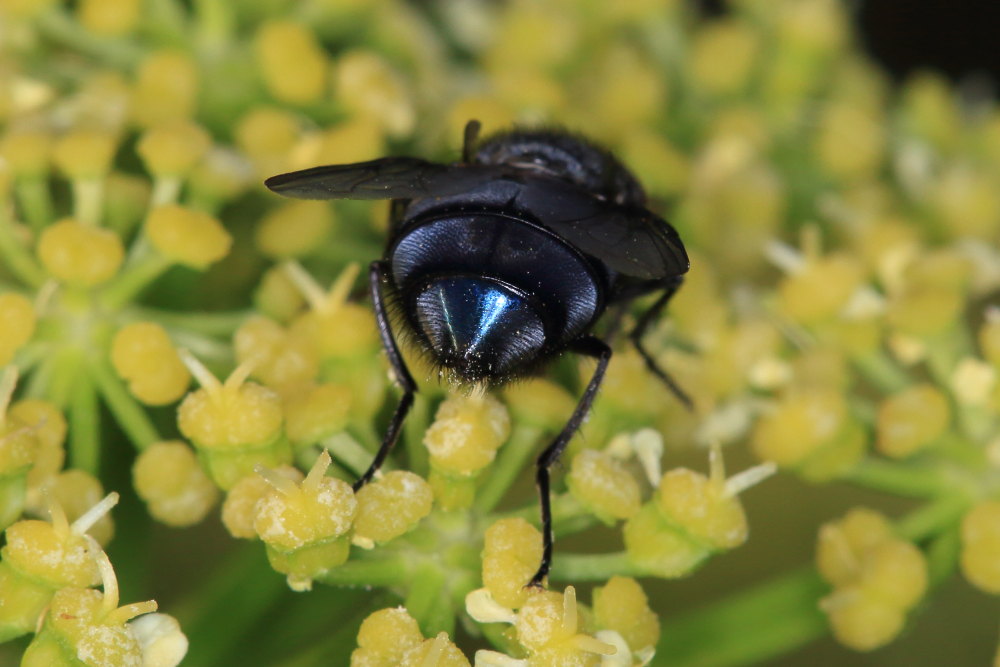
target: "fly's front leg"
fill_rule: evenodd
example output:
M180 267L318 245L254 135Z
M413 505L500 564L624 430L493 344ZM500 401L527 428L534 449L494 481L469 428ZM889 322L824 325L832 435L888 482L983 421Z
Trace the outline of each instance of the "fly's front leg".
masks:
M387 267L383 261L374 261L370 266L369 277L376 322L382 344L396 378L403 390L403 394L393 414L379 449L367 471L354 483L353 487L356 492L370 481L381 467L397 441L404 421L413 403L416 386L407 368L391 330L382 293L382 285L387 279Z

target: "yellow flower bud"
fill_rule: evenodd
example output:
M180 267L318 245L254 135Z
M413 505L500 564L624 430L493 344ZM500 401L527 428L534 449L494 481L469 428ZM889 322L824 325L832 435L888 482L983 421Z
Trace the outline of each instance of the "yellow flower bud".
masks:
M965 304L965 298L962 291L952 286L917 286L899 293L888 301L886 318L889 325L897 332L919 338L932 337L946 331L958 322Z
M636 580L628 577L614 576L604 586L593 589L593 609L596 627L613 630L620 634L633 652L655 646L660 636L660 623L656 614L649 608L648 598Z
M509 608L518 608L526 601L531 591L526 586L541 564L542 552L542 535L538 530L522 519L502 519L493 524L485 531L482 561L482 575L483 583L497 603Z
M4 323L0 331L0 368L10 363L18 349L30 340L34 333L36 322L36 316L34 307L30 300L21 294L10 292L2 292L0 296L0 322Z
M197 269L203 269L226 256L232 243L231 236L215 218L203 212L173 204L159 206L151 211L146 222L146 232L153 246L166 257L178 263Z
M255 39L255 57L266 87L277 100L292 104L308 104L318 102L325 91L328 64L326 55L312 32L298 23L272 20L265 23L259 29Z
M255 233L255 243L264 254L275 259L285 259L310 254L327 239L334 224L333 210L326 201L292 201L281 206L267 214L259 223Z
M545 665L589 665L600 655L612 655L616 653L616 648L580 631L580 609L577 604L574 587L568 586L564 594L551 591L533 591L519 611L514 625L518 640L527 650L534 664Z
M281 402L277 394L261 385L244 382L249 369L245 365L238 367L223 385L193 357L187 356L184 361L203 387L187 396L178 408L178 425L183 435L197 447L209 474L219 487L225 490L253 471L256 465L276 466L290 461L291 452L283 435Z
M407 612L405 608L399 607L379 610L369 615L362 623L357 636L358 648L351 653L351 667L393 667L400 664L407 652L419 645L423 638L416 621Z
M153 175L159 177L177 177L187 175L202 158L211 145L211 137L202 127L186 120L180 120L159 124L146 131L139 140L136 149L146 168Z
M885 122L877 108L860 106L853 102L835 102L825 107L819 119L820 132L814 141L816 155L821 166L833 176L847 180L871 177L880 167L883 162L887 140Z
M730 549L740 545L746 540L748 532L745 514L737 498L728 494L723 480L713 480L699 473L684 469L675 469L664 474L656 497L658 508L664 517L700 541L705 541L713 548Z
M460 650L448 637L446 633L440 632L435 638L422 641L419 645L408 650L400 663L398 667L423 667L427 665L433 665L437 667L470 667L470 663Z
M138 20L142 3L138 0L83 0L77 6L78 19L82 25L95 34L109 36L119 36L132 32Z
M947 397L933 385L924 383L912 386L886 399L880 404L877 419L877 433L876 446L880 452L893 458L905 458L926 446L943 434L950 421L950 408Z
M760 36L749 22L733 20L722 20L704 24L695 34L690 54L687 60L691 69L691 74L696 90L715 95L728 95L739 92L747 83L760 49Z
M316 443L336 433L343 431L347 424L352 404L353 393L348 386L329 383L311 385L289 392L286 396L284 403L287 436L297 446Z
M1000 316L995 316L986 320L981 326L978 333L978 339L981 351L984 358L996 367L1000 369Z
M506 440L509 434L510 421L506 408L491 396L453 396L444 401L438 409L434 422L425 433L424 442L430 454L432 466L441 470L461 475L473 475L493 461L497 450Z
M51 482L46 490L49 496L62 507L69 521L75 521L100 503L105 494L101 481L93 475L81 469L68 469L58 474ZM85 531L101 545L109 544L114 535L114 523L110 513L105 513L93 521Z
M926 593L928 582L927 564L923 553L911 543L897 539L891 539L877 545L866 553L858 584L867 596L907 610L916 605Z
M372 159L385 152L385 140L382 128L374 119L367 116L358 116L337 124L321 133L316 139L315 154L311 160L315 163L328 163L351 162Z
M960 565L965 578L979 589L992 594L1000 594L1000 501L989 500L981 502L968 512L963 519L961 528L962 548Z
M275 107L255 107L241 117L234 131L236 145L251 158L257 160L279 159L283 161L292 149L300 134L299 124L295 116L289 112Z
M755 424L751 445L758 459L774 461L780 466L794 467L803 463L810 456L826 446L831 446L837 439L847 421L847 406L844 397L837 393L817 389L786 397L770 412L762 416Z
M0 9L3 13L16 18L32 18L42 13L55 3L54 0L3 0L0 4Z
M358 272L357 264L346 268L327 292L323 291L306 271L295 263L285 264L285 270L309 303L310 310L291 321L289 329L294 338L311 342L323 360L351 358L356 358L364 351L373 351L378 343L378 336L370 308L348 302L347 298Z
M905 612L899 607L864 595L856 589L852 588L837 592L822 601L821 606L828 616L834 636L840 642L851 649L859 651L870 651L885 645L894 639L900 632L905 621Z
M33 464L27 475L28 496L26 505L39 513L45 505L41 495L42 489L48 485L62 468L65 457L64 441L66 436L67 426L66 419L54 404L40 399L25 399L13 404L7 412L7 418L31 429L36 442L36 446Z
M214 506L218 498L218 490L204 473L190 447L180 441L165 441L151 445L141 453L134 463L132 472L136 493L147 503L150 514L159 521L173 527L186 527L200 522Z
M1000 200L995 187L995 175L984 170L975 171L965 165L949 168L929 183L931 204L939 218L940 229L955 239L970 237L992 242L1000 228Z
M46 270L53 276L63 282L84 287L92 287L107 281L116 274L124 258L124 249L120 237L112 231L86 224L70 219L65 219L44 228L38 243L37 254Z
M250 474L239 480L227 493L222 509L222 522L233 537L245 539L254 539L258 537L253 525L256 515L257 502L274 488L265 478L257 474ZM289 465L283 465L271 470L275 474L280 475L297 484L304 480L304 473Z
M189 372L181 360L166 331L158 324L151 322L137 322L121 328L113 338L111 349L111 361L118 374L129 383L129 389L140 400L149 405L165 405L179 400L187 390L191 377Z
M546 429L559 430L575 407L577 401L567 390L551 381L540 378L532 378L525 381L503 387L503 398L511 413L517 422L524 423Z
M287 394L315 379L319 371L319 361L314 347L300 336L291 335L280 325L265 317L253 316L237 329L234 339L237 360L241 363L251 363L253 367L252 375L271 388Z
M605 523L612 525L617 519L627 519L638 511L641 504L640 489L637 480L620 462L605 453L590 449L586 449L573 457L567 483L573 496Z
M72 588L62 589L54 595L43 628L26 650L22 664L33 667L71 665L79 663L79 656L87 656L90 663L100 665L121 665L142 664L142 647L126 622L133 617L156 609L156 602L134 603L117 609L117 586L112 596L92 589ZM110 608L106 598L113 600Z
M888 521L882 514L866 508L853 508L841 520L824 524L819 532L817 551L817 566L824 579L836 586L841 587L855 581L860 571L860 564L864 555L880 544L892 539L892 530Z
M39 178L45 175L49 169L53 142L52 136L47 132L39 130L7 131L0 143L0 154L15 177Z
M192 58L185 53L175 50L166 49L152 52L139 66L133 97L133 113L137 124L142 127L152 127L168 122L182 120L192 117L196 108L199 85L198 67Z
M54 147L53 160L58 168L70 179L93 179L106 175L110 168L116 147L115 137L108 132L95 130L80 129L74 130L59 138Z
M822 601L820 606L827 614L835 637L850 648L863 651L871 650L889 642L899 633L905 620L905 615L924 595L927 585L927 565L923 554L911 544L893 536L887 520L875 511L859 508L851 511L841 520L825 524L820 531L817 552L817 561L820 574L835 587L834 592Z
M847 255L835 254L807 263L801 272L786 277L778 287L778 303L783 312L795 321L807 326L815 325L838 316L861 283L864 277L863 268L857 260Z
M0 551L0 637L7 639L35 631L40 615L49 603L54 592L67 586L88 587L100 583L99 571L89 550L90 540L84 533L115 504L117 496L112 494L87 512L87 516L70 525L58 502L51 504L53 522L30 520L17 522L6 530L6 545Z
M266 545L269 559L275 569L288 575L289 586L294 590L308 590L314 578L347 561L350 545L347 535L357 514L358 504L351 486L344 481L324 476L330 462L329 456L324 450L303 482L297 485L283 477L262 472L275 488L258 502L254 528Z
M353 113L360 116L370 116L383 125L390 134L398 136L411 132L416 119L415 110L404 81L378 54L368 51L356 50L341 54L336 64L334 82L338 99Z
M414 473L402 471L393 471L385 474L382 478L366 485L357 492L358 512L355 524L355 538L380 544L387 542L407 532L431 512L433 497L431 489L426 481Z
M305 305L305 298L288 276L287 272L280 266L275 266L265 272L254 295L254 301L257 308L262 314L279 322L286 322L292 319Z

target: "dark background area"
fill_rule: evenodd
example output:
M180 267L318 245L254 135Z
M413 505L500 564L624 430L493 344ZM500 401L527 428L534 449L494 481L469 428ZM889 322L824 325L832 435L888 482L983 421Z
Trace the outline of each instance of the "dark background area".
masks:
M957 83L973 77L991 80L995 93L1000 81L1000 0L856 0L852 3L848 0L853 9L862 44L868 53L898 81L915 71L925 69L938 71ZM706 14L717 15L726 12L727 0L699 0L699 5Z
M864 46L897 80L916 69L931 69L939 71L956 82L971 76L989 77L995 87L1000 77L1000 3L996 0L863 0L856 5L856 16Z

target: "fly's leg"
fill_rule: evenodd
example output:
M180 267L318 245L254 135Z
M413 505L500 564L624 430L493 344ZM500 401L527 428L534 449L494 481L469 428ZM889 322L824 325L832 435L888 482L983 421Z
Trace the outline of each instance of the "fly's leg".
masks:
M603 341L593 336L589 336L579 340L571 347L571 351L597 359L597 366L573 413L557 437L542 453L537 460L536 481L539 493L543 542L543 555L539 569L529 582L529 586L541 587L552 565L553 539L549 471L580 427L590 409L612 354L611 348Z
M389 425L378 451L368 469L353 485L354 491L358 490L368 483L380 468L398 440L402 425L413 403L416 385L403 359L391 330L382 293L382 286L386 279L387 267L383 261L376 261L371 263L369 271L369 279L377 325L383 348L388 358L394 374L403 390L403 394L390 421Z
M694 405L691 399L668 373L662 369L650 353L645 349L642 339L650 324L656 320L664 308L677 291L682 283L684 278L677 276L664 285L664 290L660 297L641 316L634 329L630 332L629 337L636 349L642 357L649 371L662 381L666 386L687 409L692 410Z

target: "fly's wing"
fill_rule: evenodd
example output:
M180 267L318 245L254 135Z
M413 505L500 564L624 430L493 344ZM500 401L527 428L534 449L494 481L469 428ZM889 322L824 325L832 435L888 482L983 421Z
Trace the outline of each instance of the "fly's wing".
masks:
M625 275L645 280L657 280L686 273L689 267L688 257L676 230L667 222L644 208L626 207L595 198L571 185L555 179L534 178L525 183L517 200L519 205L528 210L553 231L585 253L599 259L613 270Z
M354 164L322 166L274 176L264 181L267 187L278 194L299 199L410 199L433 196L445 196L461 193L498 177L503 172L499 168L482 165L445 165L408 157L388 157Z

